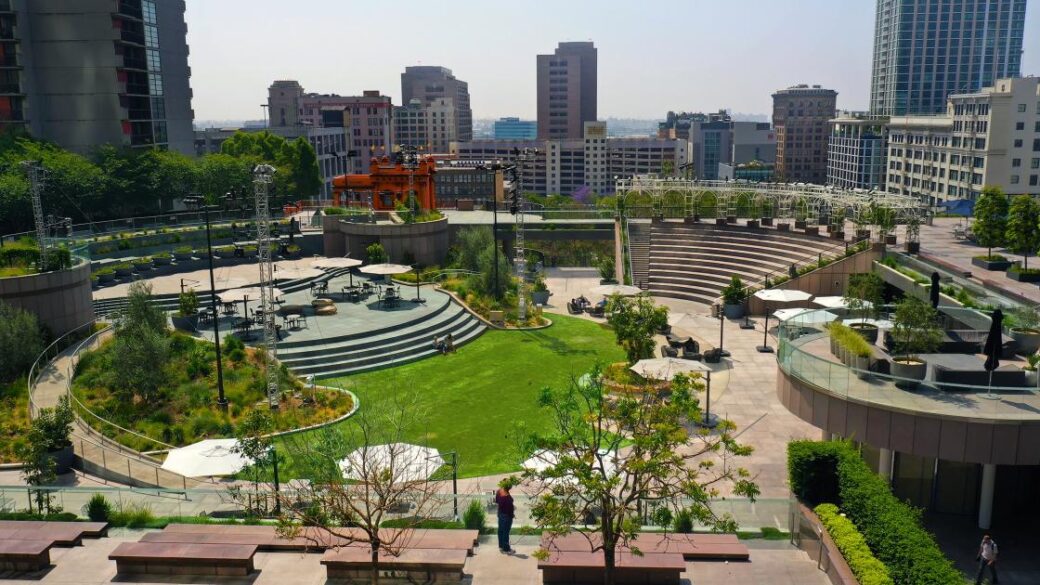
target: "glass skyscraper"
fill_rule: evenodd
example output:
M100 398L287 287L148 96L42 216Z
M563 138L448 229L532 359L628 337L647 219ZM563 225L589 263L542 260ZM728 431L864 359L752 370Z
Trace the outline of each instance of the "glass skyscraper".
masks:
M892 116L945 113L947 96L954 93L973 92L992 85L996 79L1020 76L1026 0L877 0L877 7L870 108L872 114Z

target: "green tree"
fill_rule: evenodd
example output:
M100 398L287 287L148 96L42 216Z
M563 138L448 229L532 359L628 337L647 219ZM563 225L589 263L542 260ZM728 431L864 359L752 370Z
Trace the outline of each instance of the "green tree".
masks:
M1000 187L985 187L974 208L974 215L975 221L972 229L978 243L987 248L987 258L992 257L992 248L1003 245L1005 235L1008 210L1008 203L1007 198Z
M305 137L299 137L290 144L291 157L290 174L291 190L289 195L301 198L310 198L318 196L321 192L323 185L317 155L313 147Z
M937 324L938 312L928 304L916 297L906 296L897 304L893 318L893 325L892 334L896 351L916 359L917 354L936 350L942 340L942 331Z
M370 245L366 249L366 256L369 264L378 264L387 262L387 255L385 250L381 243L376 242Z
M1023 268L1028 270L1028 257L1040 247L1040 206L1031 195L1020 195L1013 198L1009 206L1005 236L1005 243L1008 250L1023 255Z
M199 185L199 174L201 165L194 159L174 151L152 150L147 152L154 162L153 167L155 174L154 178L163 209L169 209L174 202L179 202L185 197L198 191Z
M499 290L496 289L495 251L493 245L482 249L478 258L478 275L470 279L470 283L475 281L477 290L481 293L499 298L503 292L512 288L511 268L505 254L498 254L498 265L497 273Z
M44 348L44 335L37 318L34 314L0 301L0 356L4 356L0 363L0 383L10 382L28 371L34 361Z
M455 254L454 263L457 268L472 272L480 271L479 259L482 252L494 245L491 228L483 226L465 227L459 231L455 248Z
M22 476L28 485L38 487L55 485L57 478L55 461L52 453L70 445L70 439L74 415L68 396L62 396L56 408L42 408L31 423L25 442L16 446L16 455L23 464ZM38 513L51 512L52 498L48 489L36 489L31 491L36 502Z
M199 159L197 174L199 192L211 203L218 203L221 197L229 193L234 197L244 198L252 193L252 169L260 159L252 156L238 157L226 154L209 154Z
M135 395L145 400L154 400L158 398L163 384L166 380L165 370L170 358L170 343L165 313L152 302L150 285L139 281L132 284L128 291L127 306L116 318L111 373L114 385L127 400Z
M544 559L552 549L554 540L575 531L574 527L586 524L589 517L595 518L592 532L578 532L589 539L590 552L602 551L605 562L604 584L614 584L618 548L628 548L639 554L637 538L646 502L657 502L651 514L656 525L669 526L673 513L684 509L701 522L721 531L735 531L737 523L728 515L718 516L709 505L721 485L730 484L733 494L755 499L761 493L746 470L733 464L730 458L748 456L753 450L733 438L734 424L722 420L712 433L691 431L691 423L703 417L695 394L703 388L699 381L680 375L673 379L669 397L653 391L608 397L600 379L600 371L594 370L590 375L572 381L568 387L558 390L544 389L539 403L547 412L552 426L545 432L533 432L522 428L517 432L520 456L545 456L543 470L525 470L523 477L536 491L530 514L542 532L544 547L535 554ZM726 453L727 463L715 465L718 453ZM618 456L624 445L625 456Z
M854 313L859 313L861 321L877 314L883 299L884 283L880 277L872 272L860 273L850 275L846 294L844 300L849 310Z
M259 484L271 461L273 446L273 440L271 436L275 429L274 421L269 411L262 408L254 408L241 420L236 429L237 440L235 451L251 461L246 470L251 477L253 484L253 493L259 493ZM254 510L261 513L267 512L264 510Z
M25 160L39 161L46 173L46 195L43 200L44 213L70 217L79 222L93 220L108 208L108 200L104 191L105 179L100 168L84 157L64 150L51 144L20 137L0 155L0 164L11 177L0 188L0 197L6 200L26 222L21 225L21 230L27 230L32 219L31 203L28 188L21 162ZM10 220L0 213L0 222L5 224Z
M612 296L607 302L608 323L614 330L618 344L625 350L629 363L633 364L639 360L654 357L655 344L654 335L667 324L668 308L663 306L656 306L654 301L650 296L643 294L632 298L626 298L619 295Z

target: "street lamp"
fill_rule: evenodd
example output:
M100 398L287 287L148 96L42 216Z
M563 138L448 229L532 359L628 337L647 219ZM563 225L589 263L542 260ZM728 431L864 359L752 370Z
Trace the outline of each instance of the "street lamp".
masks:
M215 280L211 239L210 209L220 207L205 204L203 196L198 195L189 195L182 200L187 207L194 207L203 212L205 218L206 232L207 253L211 290L211 306L216 357L218 396L217 405L222 411L227 411L228 405L225 395L223 380L220 333L219 328L219 314L217 304L217 296L215 288Z

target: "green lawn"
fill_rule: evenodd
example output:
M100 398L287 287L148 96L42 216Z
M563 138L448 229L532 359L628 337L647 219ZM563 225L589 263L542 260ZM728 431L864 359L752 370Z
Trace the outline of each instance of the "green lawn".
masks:
M459 348L457 353L441 357L433 357L399 367L332 380L358 394L362 410L367 398L387 387L415 388L429 407L429 443L442 451L458 450L460 459L460 475L468 477L516 471L516 456L508 434L520 420L539 428L547 422L537 403L538 392L545 386L558 386L568 383L571 376L583 374L598 361L605 363L623 360L625 355L616 344L612 331L599 323L552 314L553 325L546 329L528 332L490 330L475 341Z

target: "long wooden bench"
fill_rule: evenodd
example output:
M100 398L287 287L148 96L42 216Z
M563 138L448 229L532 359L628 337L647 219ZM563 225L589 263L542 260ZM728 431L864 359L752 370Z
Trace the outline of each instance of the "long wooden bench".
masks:
M686 569L686 564L681 553L653 553L638 555L632 553L622 552L617 554L615 565L615 581L620 585L678 585L681 579L681 575ZM553 551L546 560L539 561L538 567L542 572L542 584L597 585L603 582L605 560L602 552Z
M378 560L381 581L387 581L391 583L461 583L467 556L466 550L406 548L396 555L381 553ZM372 567L371 552L368 548L354 547L345 547L326 552L320 562L325 565L328 579L344 579L348 582L369 583Z
M254 571L253 558L257 550L257 545L225 544L203 544L123 542L107 558L116 561L118 574L214 575L219 576L246 576Z
M49 540L12 539L10 540L0 540L0 569L11 571L25 572L42 570L50 566L49 550L54 543Z
M279 538L275 526L210 525L172 524L160 532L148 533L142 537L141 542L164 542L234 544L255 544L263 551L323 550L340 547L367 547L366 536L359 528L334 528L335 534L324 529L309 527L303 528L298 536L292 539ZM477 530L415 529L397 541L401 547L421 549L454 550L464 550L469 555L473 554L479 535ZM396 529L386 529L387 533L400 532Z
M19 529L49 527L68 527L79 531L82 537L91 538L99 538L107 535L108 523L100 522L76 522L54 521L29 521L5 520L0 522L0 529Z
M82 544L82 533L75 529L61 526L45 527L29 527L21 529L0 528L0 541L15 540L31 540L50 541L54 545L68 547L78 546Z
M745 561L749 559L749 550L734 534L690 534L668 533L639 533L635 539L630 540L627 547L622 547L620 552L629 552L633 547L643 554L676 553L681 554L685 560L724 560ZM547 536L542 537L542 546L550 551L573 552L587 552L594 546L598 546L601 541L599 533L587 533L587 538L584 534L571 533L551 539Z

